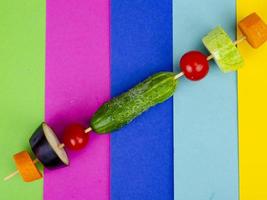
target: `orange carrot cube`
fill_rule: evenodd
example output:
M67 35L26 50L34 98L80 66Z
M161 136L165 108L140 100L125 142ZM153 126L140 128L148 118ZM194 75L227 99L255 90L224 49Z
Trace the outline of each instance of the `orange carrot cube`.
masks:
M42 178L42 175L38 169L35 164L32 160L28 152L27 151L23 151L14 155L13 158L15 162L17 169L19 172L19 173L25 182L29 182Z
M249 43L253 48L257 48L263 44L267 39L267 26L264 22L256 13L252 13L239 22L239 24L238 24L241 31L244 35Z

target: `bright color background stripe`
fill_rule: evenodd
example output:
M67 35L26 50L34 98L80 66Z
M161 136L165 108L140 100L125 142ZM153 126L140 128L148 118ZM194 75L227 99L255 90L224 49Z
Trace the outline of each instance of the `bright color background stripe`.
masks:
M266 58L267 52L267 43L254 51L246 41L238 46L245 59L245 66L238 71L238 75L239 123L239 142L240 164L240 200L263 200L267 199L267 191L266 187L267 173L267 158L266 160L267 150L266 146L267 140L266 118L267 108L266 104L267 100L267 81L266 77L267 71L267 62ZM261 0L249 1L243 0L237 0L237 15L239 20L253 12L257 12L267 24L267 0Z
M111 199L116 200L120 199L127 200L132 200L136 199L141 200L156 199L173 200L173 154L172 131L173 127L172 108L172 98L166 102L153 108L146 112L124 128L111 135ZM112 96L115 96L128 89L154 73L160 71L172 71L172 1L168 0L154 1L156 0L136 1L131 0L121 1L111 0L111 62Z
M235 74L223 74L213 65L209 76L204 80L195 84L183 79L174 99L175 171L175 199L237 199L238 193L237 171L236 110ZM109 98L109 82L110 78L109 63L109 0L69 1L67 5L63 0L56 1L48 0L47 62L46 101L46 118L60 134L63 127L70 122L81 122L85 124L100 104ZM0 82L0 131L1 137L0 150L1 178L15 169L12 159L13 154L24 149L29 149L28 138L43 119L44 109L45 16L45 1L19 0L1 1L0 58L1 65ZM112 199L172 199L172 135L171 100L150 110L125 129L112 136ZM158 70L171 70L172 57L171 52L172 44L172 4L170 0L159 2L149 0L144 2L120 1L112 0L112 95L117 95ZM265 57L267 50L266 45L254 51L246 42L238 46L246 61L246 66L238 72L240 165L240 200L267 199L265 184L267 177L265 122L267 83L265 77L267 64ZM53 171L46 171L44 199L109 199L109 136L94 136L91 139L89 146L83 152L71 153L71 167ZM206 0L204 2L173 0L173 53L174 67L176 71L180 55L191 49L202 49L201 37L217 24L222 24L234 39L235 0L214 1ZM0 199L42 199L42 180L29 184L24 184L18 176L7 182L0 182ZM266 22L267 16L266 11L267 3L263 0L249 1L237 0L237 18L240 19L252 12L257 11Z
M0 69L0 164L1 168L0 173L0 199L5 200L15 200L19 199L36 200L42 199L42 187L43 181L42 179L30 184L25 184L22 180L20 176L15 176L12 180L5 182L1 179L16 169L12 158L13 154L25 149L29 150L29 146L28 139L43 119L44 115L44 82L45 42L45 0L2 0L0 3Z
M210 72L205 79L195 83L183 78L174 98L174 159L175 169L174 176L175 200L209 200L213 199L220 200L238 200L238 180L237 125L237 100L236 73L223 74L215 64L211 63L211 67ZM201 39L206 34L213 28L218 25L222 25L229 34L235 39L235 0L206 0L202 1L188 0L174 0L173 7L173 26L174 31L173 42L174 50L173 54L174 64L174 70L177 71L180 57L187 51L197 49L205 52Z
M46 104L45 115L46 121L55 129L58 134L62 134L62 129L67 124L74 122L78 122L87 125L92 115L103 102L108 100L110 96L109 31L109 0L82 0L78 1L74 0L67 1L63 0L47 0L47 21L46 76L46 96L45 100ZM88 146L83 150L76 152L69 152L70 166L68 167L56 170L45 170L44 195L44 200L64 200L79 199L108 200L110 188L109 185L109 135L99 136L92 133Z

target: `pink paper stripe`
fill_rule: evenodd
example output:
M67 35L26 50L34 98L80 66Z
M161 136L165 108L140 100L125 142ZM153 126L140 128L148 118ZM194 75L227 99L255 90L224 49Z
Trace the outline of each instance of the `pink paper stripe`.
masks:
M47 40L46 45L46 96L45 119L60 136L65 125L74 122L82 123L86 125L92 115L102 103L110 98L110 67L109 56L110 52L109 45L109 0L47 0L47 32L46 36ZM73 152L68 152L71 166L55 170L45 170L44 187L44 200L67 200L71 199L80 200L108 200L110 195L109 172L110 166L109 135L101 136L92 134L88 145L84 150Z

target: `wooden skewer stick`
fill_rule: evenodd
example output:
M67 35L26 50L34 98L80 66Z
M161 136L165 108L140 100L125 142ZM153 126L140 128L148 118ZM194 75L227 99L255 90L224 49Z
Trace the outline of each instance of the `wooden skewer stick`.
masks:
M66 144L62 143L58 145L58 149L59 147L60 149L65 147L65 145Z
M244 41L245 39L246 41L246 37L244 36L241 37L241 38L233 42L233 43L235 46ZM213 55L209 55L207 58L208 61L214 58Z
M177 75L175 75L174 79L176 80L183 76L184 74L184 72L182 72L178 73Z
M91 126L90 128L89 126L87 129L86 128L84 132L87 133L91 132L92 130Z
M4 178L3 180L6 181L12 178L18 174L20 172L17 170L15 171L9 175Z
M207 58L207 61L209 61L213 59L214 58L213 55L209 55Z
M247 39L245 38L247 37L243 36L241 38L233 42L235 46L236 45L237 45Z
M3 180L6 181L12 178L18 174L20 172L17 170L15 171L9 175L4 178ZM34 160L33 161L34 165L35 164L39 162L39 161L40 160L36 159Z

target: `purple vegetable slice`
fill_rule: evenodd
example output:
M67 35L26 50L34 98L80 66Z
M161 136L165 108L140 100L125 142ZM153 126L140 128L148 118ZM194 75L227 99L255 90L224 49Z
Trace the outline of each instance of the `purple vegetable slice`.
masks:
M47 168L56 168L64 166L66 166L69 164L69 160L67 155L64 149L59 147L60 143L56 135L52 129L44 122L37 128L37 129L33 134L30 139L29 142L33 152L40 162Z

